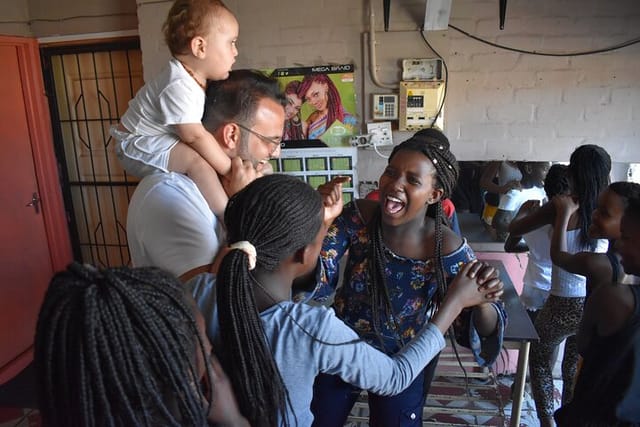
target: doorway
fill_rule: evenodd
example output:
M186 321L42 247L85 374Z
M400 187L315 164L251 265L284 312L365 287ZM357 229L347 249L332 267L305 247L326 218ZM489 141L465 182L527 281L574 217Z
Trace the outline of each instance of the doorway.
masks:
M115 140L109 135L109 127L117 122L138 90L143 84L142 62L139 38L130 38L98 43L44 46L41 50L45 86L51 112L55 151L60 165L63 193L75 259L101 267L130 265L130 259L126 236L126 217L128 204L138 179L125 173L115 154Z

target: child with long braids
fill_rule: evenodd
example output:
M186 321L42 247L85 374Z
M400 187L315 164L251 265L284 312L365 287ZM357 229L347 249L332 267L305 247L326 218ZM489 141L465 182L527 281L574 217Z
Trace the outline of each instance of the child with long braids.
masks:
M321 297L335 291L339 278L338 264L348 250L343 284L336 292L334 306L337 316L357 332L362 339L388 355L402 354L407 344L432 317L434 312L443 302L447 287L465 264L475 259L475 255L466 242L445 225L441 199L450 197L458 177L458 163L449 148L449 141L443 133L435 129L424 129L393 149L386 167L379 180L380 198L378 202L361 200L348 204L331 226L323 245L321 259L326 275L316 294ZM467 310L457 319L455 330L458 341L472 349L477 360L483 367L492 364L500 352L506 316L500 303L480 302L473 309ZM421 425L422 410L437 362L436 357L403 393L391 397L375 392L369 394L369 426L396 426ZM324 427L343 426L361 390L332 375L320 375L316 380L312 407L316 425Z
M550 252L551 258L554 264L571 273L582 275L586 277L586 294L587 298L601 284L621 283L634 279L625 275L615 249L615 242L620 236L620 222L630 199L637 198L640 194L640 184L629 182L613 182L598 197L596 206L591 216L591 225L588 230L589 237L593 239L609 239L608 251L604 253L587 251L575 253L569 252L567 238L567 224L572 215L579 207L576 201L570 196L555 197L552 201L556 209L556 224L553 230Z
M314 271L327 227L342 209L341 183L339 179L317 192L296 177L275 174L257 179L231 198L224 214L230 246L220 265L217 278L209 274L199 275L186 285L191 287L198 304L208 316L208 334L215 337L219 334L221 361L232 382L242 413L254 427L297 426L309 427L313 419L310 408L314 378L321 372L338 375L348 383L383 394L398 393L411 383L428 362L444 347L443 334L463 308L487 301L495 301L502 293L502 283L493 276L494 270L479 262L473 262L461 267L461 273L451 286L438 312L428 324L416 331L415 338L400 352L392 357L388 356L365 343L328 308L291 302L293 280Z
M584 360L578 375L572 400L556 411L554 417L558 426L636 426L640 424L640 285L613 283L597 287L587 300L577 337L579 350ZM626 274L637 278L640 274L640 198L637 192L627 198L623 218L619 221L620 229L616 247Z
M562 405L568 403L572 399L573 384L578 362L578 353L575 339L568 339L576 335L582 316L586 294L586 278L563 269L554 263L552 267L552 277L550 294L534 323L540 339L532 344L530 366L532 393L535 401L538 418L542 427L553 426L553 414L554 408L553 393L554 389L551 362L556 349L565 338L567 338L562 363ZM606 252L609 242L605 239L590 239L589 231L598 196L609 184L611 161L609 154L602 147L595 145L581 145L571 154L568 169L572 197L578 202L578 208L567 217L560 207L557 198L555 203L549 202L516 224L512 223L509 227L510 233L523 234L548 224L565 229L566 252L573 254L586 251L597 252Z
M35 337L35 362L39 408L44 425L52 427L95 426L207 426L209 421L227 426L248 427L246 420L239 413L228 380L217 361L211 354L211 346L205 334L202 316L180 282L168 273L156 268L111 268L99 270L91 266L74 263L65 271L57 273L51 281L40 310ZM203 377L208 389L207 394L199 386Z

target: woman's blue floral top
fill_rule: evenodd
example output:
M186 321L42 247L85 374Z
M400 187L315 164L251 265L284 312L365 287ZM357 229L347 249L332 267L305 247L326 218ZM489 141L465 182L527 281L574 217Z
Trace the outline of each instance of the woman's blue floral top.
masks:
M374 332L371 301L368 287L371 282L369 275L369 232L354 202L346 205L342 213L332 224L324 241L321 256L322 271L319 275L320 285L316 288L313 299L320 301L327 298L335 292L334 308L338 316L360 334L367 342L388 354L396 353L403 345L412 339L419 330L430 318L432 314L428 308L437 288L435 259L417 260L398 256L385 247L387 263L385 269L387 287L392 306L392 319L381 310L380 317L380 330L382 342ZM506 313L501 303L494 303L499 316L498 327L492 336L480 338L474 325L472 310L465 310L453 324L457 341L472 350L479 364L485 366L492 364L500 353L506 320ZM445 280L449 283L463 265L476 257L465 240L457 250L443 256ZM340 259L348 250L343 283L337 290Z

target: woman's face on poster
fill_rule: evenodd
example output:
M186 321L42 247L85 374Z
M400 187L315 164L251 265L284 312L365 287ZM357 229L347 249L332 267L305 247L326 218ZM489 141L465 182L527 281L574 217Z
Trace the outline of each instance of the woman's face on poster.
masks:
M320 111L326 111L328 108L328 85L325 83L313 82L310 86L308 90L305 95L305 101L309 103L315 110Z
M286 95L287 103L285 107L285 116L286 120L290 120L298 115L301 109L302 101L295 93L287 93Z

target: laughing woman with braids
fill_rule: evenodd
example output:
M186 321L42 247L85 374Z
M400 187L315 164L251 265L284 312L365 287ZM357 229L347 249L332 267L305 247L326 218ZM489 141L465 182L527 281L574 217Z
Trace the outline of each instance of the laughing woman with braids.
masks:
M452 285L439 311L428 325L416 331L415 339L409 342L403 351L391 357L366 344L328 308L291 302L292 285L295 279L315 270L326 229L342 208L340 180L334 181L335 186L320 193L295 177L284 175L270 175L256 180L230 199L225 214L230 249L223 258L216 278L209 274L198 275L189 284L200 307L208 314L208 334L215 337L219 334L221 361L232 382L241 411L253 427L310 426L313 420L310 408L314 379L319 372L341 376L344 381L381 394L398 393L411 383L428 362L444 347L443 334L463 308L484 301L495 301L502 293L502 283L491 276L489 269L480 262L469 263L462 268L459 278Z
M317 291L318 298L334 291L338 282L340 260L348 251L343 284L336 292L334 306L337 315L366 341L388 355L403 354L407 344L432 317L434 310L441 309L447 287L463 265L475 259L474 253L464 240L445 225L441 201L445 197L450 197L458 176L458 166L445 135L434 128L418 131L412 138L395 147L391 154L386 168L380 178L380 201L359 200L348 205L331 226L324 242L321 258L326 276L324 283ZM465 312L456 320L455 331L459 342L472 348L478 362L484 366L490 365L499 356L506 316L501 304L485 302ZM402 394L391 397L369 392L369 425L386 427L421 425L422 410L437 361L436 357ZM334 376L320 375L316 381L312 409L316 419L315 425L323 427L343 426L360 390Z
M227 379L215 358L210 355L211 347L204 333L204 323L192 300L186 300L183 285L170 275L156 268L112 268L101 270L75 263L52 279L39 314L35 340L35 360L39 407L44 426L53 427L130 426L207 426L209 421L224 426L248 427L247 421L240 416ZM203 376L208 392L198 386Z

